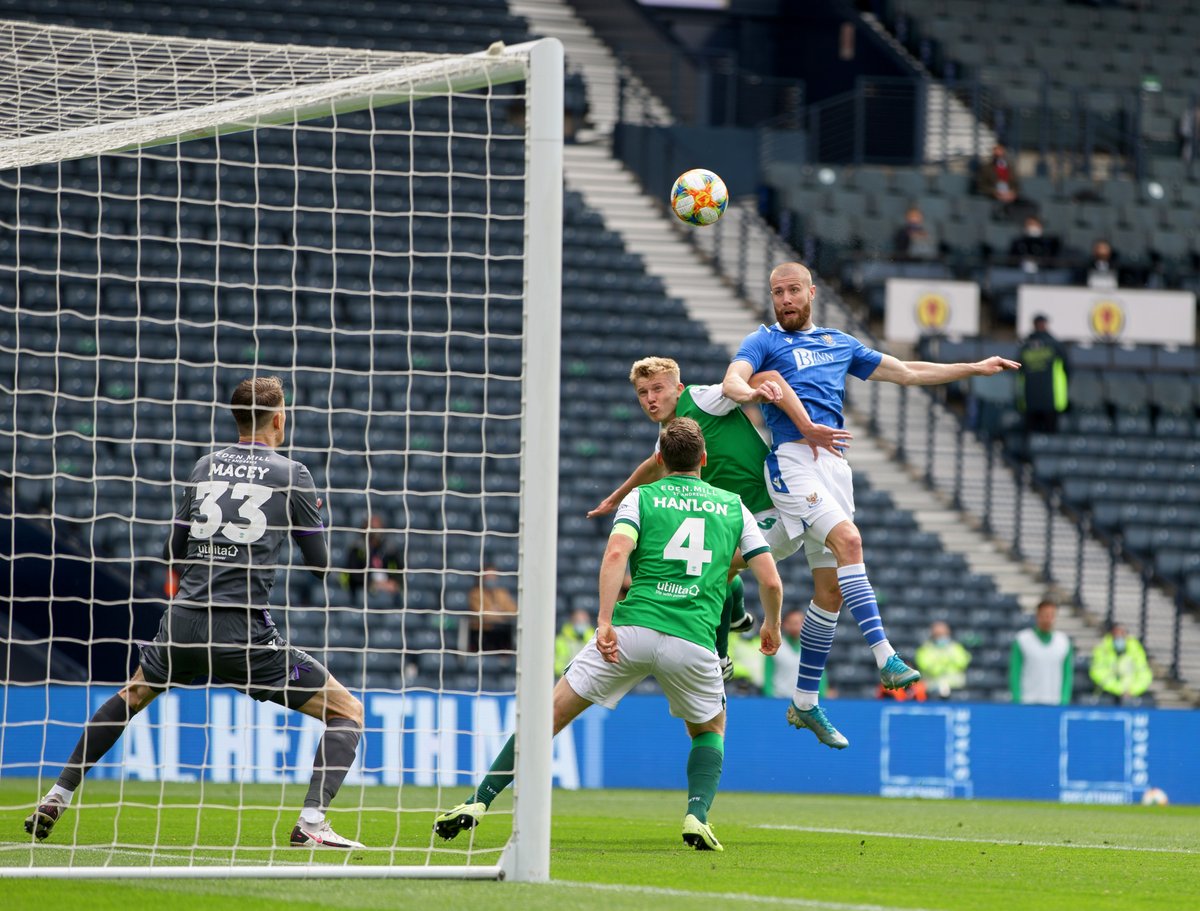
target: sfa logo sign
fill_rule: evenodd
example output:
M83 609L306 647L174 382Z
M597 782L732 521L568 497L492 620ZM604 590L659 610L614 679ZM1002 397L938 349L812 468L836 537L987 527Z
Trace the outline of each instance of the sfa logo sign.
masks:
M118 746L94 772L94 776L159 781L211 780L216 782L307 783L323 726L318 721L271 703L259 703L233 692L175 691L162 695L130 724ZM354 765L347 777L347 784L387 785L466 785L481 778L514 729L515 702L511 697L463 696L370 692L364 693L365 728ZM554 740L552 772L555 785L571 790L581 785L574 733L569 729ZM93 708L108 697L93 693ZM80 729L68 728L74 738Z

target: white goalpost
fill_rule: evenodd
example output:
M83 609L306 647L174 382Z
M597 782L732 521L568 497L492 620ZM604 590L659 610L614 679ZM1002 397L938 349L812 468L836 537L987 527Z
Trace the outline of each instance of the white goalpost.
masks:
M0 21L0 463L0 674L0 877L415 877L548 879L552 777L551 694L556 602L559 348L561 287L563 64L561 45L553 38L466 55L405 54L131 35ZM335 825L367 849L316 854L287 844L322 726L291 711L200 680L160 695L91 772L45 842L23 835L21 820L55 780L91 713L121 686L170 597L162 550L190 470L200 456L236 441L228 400L237 381L278 374L288 393L287 454L313 473L334 567L319 581L284 547L270 606L284 639L314 655L364 703L366 718L355 764L328 812ZM434 815L461 802L511 732L517 738L512 801L499 800L480 827L443 844L431 831ZM485 575L514 592L518 607L513 623L474 612Z

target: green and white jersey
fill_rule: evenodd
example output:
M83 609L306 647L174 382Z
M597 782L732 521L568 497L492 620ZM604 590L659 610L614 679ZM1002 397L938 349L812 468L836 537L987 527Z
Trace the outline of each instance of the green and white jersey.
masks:
M770 449L767 444L737 403L725 396L720 385L689 385L680 393L675 416L695 419L704 434L709 463L701 470L701 478L718 488L738 494L751 512L756 514L773 507L764 474L764 462Z
M735 550L739 548L747 560L770 549L750 512L737 495L715 487L692 475L672 475L635 489L626 496L616 511L613 534L626 534L636 542L630 560L632 585L626 597L616 605L612 625L645 627L701 645L715 652L716 633L727 588L727 575Z

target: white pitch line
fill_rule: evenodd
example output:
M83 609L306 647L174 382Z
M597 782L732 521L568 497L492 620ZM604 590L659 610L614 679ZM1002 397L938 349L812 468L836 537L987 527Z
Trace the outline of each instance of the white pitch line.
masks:
M701 892L660 887L618 884L593 883L573 881L551 880L549 885L601 891L640 894L652 896L689 898L707 902L718 900L764 904L793 908L816 909L820 911L931 911L927 909L913 906L888 906L864 903L853 903L833 902L810 899L774 896L735 892Z
M1069 843L1042 841L944 836L824 827L811 827L781 824L759 824L752 828L824 834L840 834L913 840L1019 846L1106 850L1190 855L1200 854L1200 850L1181 848L1159 847L1141 847L1104 843Z

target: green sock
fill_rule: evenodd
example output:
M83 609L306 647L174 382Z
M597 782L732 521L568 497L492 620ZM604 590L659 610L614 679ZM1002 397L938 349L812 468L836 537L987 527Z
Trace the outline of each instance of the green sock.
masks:
M509 738L475 791L466 802L471 803L481 802L489 807L495 797L513 781L515 735Z
M688 802L687 813L693 815L702 823L707 823L708 814L716 795L723 764L723 735L711 732L704 732L693 738L687 765L688 791Z
M731 620L733 608L735 601L731 584L723 604L721 618L716 631L716 650L719 657L724 658L728 656L729 627Z
M736 575L729 583L729 589L727 600L732 597L733 601L730 616L730 622L735 624L742 620L746 614L745 607L744 584L740 575Z

